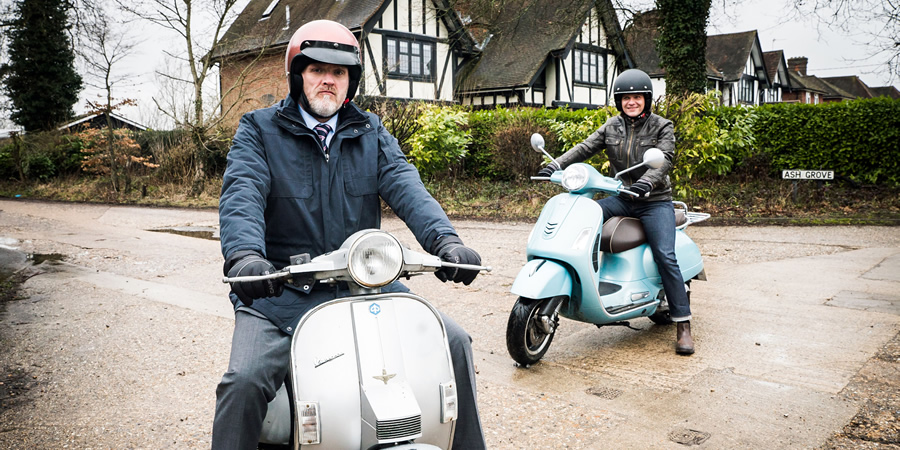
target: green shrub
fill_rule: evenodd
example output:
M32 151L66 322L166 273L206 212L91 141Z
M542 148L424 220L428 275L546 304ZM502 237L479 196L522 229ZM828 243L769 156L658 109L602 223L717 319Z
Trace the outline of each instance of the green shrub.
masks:
M676 147L675 151L676 155L675 164L671 174L675 198L690 199L704 196L705 192L690 181L695 178L715 175L719 176L726 175L731 169L733 161L725 149L739 147L745 144L743 137L738 130L733 135L719 126L715 115L709 113L718 107L718 95L715 91L707 94L692 94L681 97L669 96L664 101L654 104L657 113L673 122L675 127Z
M410 138L411 149L408 155L410 160L424 177L429 177L446 170L453 163L460 161L466 154L467 146L471 141L471 133L467 130L468 116L464 111L448 107L426 106L416 121L421 129Z

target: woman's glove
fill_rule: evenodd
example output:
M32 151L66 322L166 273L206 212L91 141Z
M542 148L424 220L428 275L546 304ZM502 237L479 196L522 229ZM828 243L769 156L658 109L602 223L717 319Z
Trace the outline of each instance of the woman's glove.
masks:
M255 299L280 296L283 292L285 282L281 279L266 279L268 280L230 282L232 290L245 305L251 306ZM240 252L230 259L231 263L227 273L227 277L252 276L265 275L277 272L274 265L256 252L250 251L248 252Z
M436 240L431 253L450 263L474 265L481 265L481 259L479 254L472 249L463 245L461 240L456 235L446 235L440 237ZM478 274L478 270L465 269L450 267L443 267L435 272L436 277L443 282L450 280L457 283L461 282L467 285L471 284Z
M642 181L638 181L629 186L628 190L637 194L637 197L647 197L652 189L652 187L649 183Z
M552 174L560 169L556 162L552 162L539 170L537 176L544 177L550 177Z

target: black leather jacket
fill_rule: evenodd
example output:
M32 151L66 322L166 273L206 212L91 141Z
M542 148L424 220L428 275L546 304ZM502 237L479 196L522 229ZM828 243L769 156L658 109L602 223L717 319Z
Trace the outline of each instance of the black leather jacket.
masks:
M639 180L649 183L652 187L650 195L635 201L672 201L671 183L668 175L674 164L675 156L674 126L672 122L651 112L646 118L633 119L622 114L610 118L602 127L557 159L563 169L573 163L582 162L600 151L605 149L610 162L610 176L614 176L619 172L641 162L645 151L655 146L664 152L666 160L662 167L655 169L643 167L623 175L622 180L626 187ZM631 196L623 195L622 199L631 200Z

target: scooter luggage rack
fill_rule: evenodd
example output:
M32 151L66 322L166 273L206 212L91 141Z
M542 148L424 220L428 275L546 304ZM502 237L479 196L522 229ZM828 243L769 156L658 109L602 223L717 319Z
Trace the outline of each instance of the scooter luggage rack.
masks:
M686 219L686 222L676 227L676 229L681 230L692 224L701 222L706 220L710 218L711 214L707 213L697 212L689 212L687 209L687 205L683 202L677 201L673 201L676 207L680 207Z

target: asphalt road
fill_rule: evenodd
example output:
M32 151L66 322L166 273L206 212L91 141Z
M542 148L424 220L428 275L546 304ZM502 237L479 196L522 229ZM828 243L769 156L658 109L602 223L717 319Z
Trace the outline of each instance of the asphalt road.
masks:
M478 373L479 403L489 448L684 448L817 448L849 422L867 400L847 393L852 379L900 329L900 227L732 227L694 226L687 231L701 246L709 281L693 283L693 325L697 352L688 358L674 354L674 329L642 319L632 322L637 331L621 327L602 328L564 320L544 361L528 369L515 366L505 350L506 319L515 300L508 288L524 260L524 246L531 223L454 221L464 241L478 250L493 270L468 286L443 284L431 275L415 278L407 283L466 328L473 337ZM123 207L0 200L0 265L17 268L28 277L18 299L0 305L0 448L209 448L215 387L226 367L233 318L221 278L221 254L216 240L151 230L174 228L196 235L217 225L216 211ZM386 219L382 226L413 247L416 242L398 219Z

